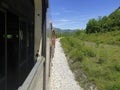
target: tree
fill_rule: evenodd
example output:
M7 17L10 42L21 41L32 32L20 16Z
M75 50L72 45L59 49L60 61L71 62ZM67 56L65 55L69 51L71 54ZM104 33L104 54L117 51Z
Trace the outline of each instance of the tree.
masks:
M87 24L86 31L88 33L95 33L100 31L100 27L98 21L94 19L90 19L92 20L89 20Z

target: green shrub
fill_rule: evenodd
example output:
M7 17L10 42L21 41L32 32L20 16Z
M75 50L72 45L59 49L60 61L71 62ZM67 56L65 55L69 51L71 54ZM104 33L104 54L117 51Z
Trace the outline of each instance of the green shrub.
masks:
M115 67L114 65L115 70L119 72L120 72L120 65L116 65Z
M119 83L111 85L111 87L109 84L108 88L107 86L105 90L120 90L120 81Z

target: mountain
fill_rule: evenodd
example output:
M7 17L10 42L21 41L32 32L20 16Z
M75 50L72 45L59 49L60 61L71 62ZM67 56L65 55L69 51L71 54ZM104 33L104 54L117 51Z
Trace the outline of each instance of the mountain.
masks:
M65 29L55 28L56 33L74 33L77 29L72 30L70 29Z

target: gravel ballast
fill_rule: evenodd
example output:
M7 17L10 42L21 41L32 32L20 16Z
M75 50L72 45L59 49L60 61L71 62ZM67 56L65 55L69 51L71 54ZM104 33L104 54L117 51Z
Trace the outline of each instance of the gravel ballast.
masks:
M56 42L55 51L54 58L52 60L51 76L50 86L50 90L83 90L78 84L75 80L74 76L71 70L70 69L67 61L63 50L60 43L60 39L57 39Z

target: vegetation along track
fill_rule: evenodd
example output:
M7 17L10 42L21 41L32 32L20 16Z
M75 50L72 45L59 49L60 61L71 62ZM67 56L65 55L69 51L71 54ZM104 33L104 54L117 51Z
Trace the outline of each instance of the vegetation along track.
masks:
M64 38L62 38L61 42L67 57L69 57L69 59L68 61L70 66L72 70L75 74L76 76L76 80L78 80L83 87L86 88L86 84L90 85L94 85L97 86L98 90L120 90L120 69L120 50L119 41L117 41L119 34L120 36L120 31L115 31L106 33L105 32L103 36L102 33L88 34L87 34L83 31L79 31L71 35L65 35ZM80 77L87 78L82 80ZM111 41L114 41L114 43L111 43ZM88 84L87 82L92 82ZM89 88L85 89L88 90L89 90ZM117 35L114 37L112 36ZM109 36L111 37L108 37ZM112 37L114 38L111 38ZM109 39L110 38L112 39Z

